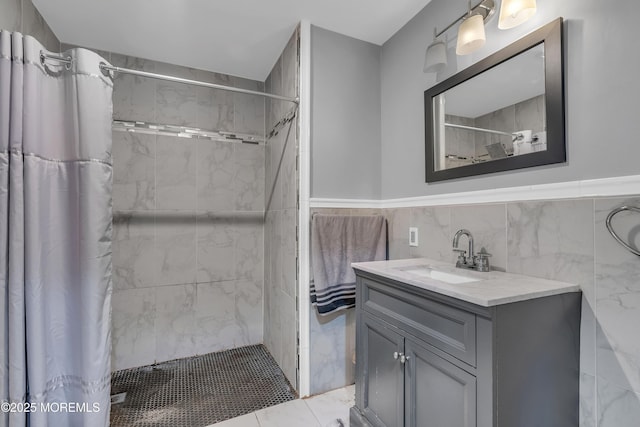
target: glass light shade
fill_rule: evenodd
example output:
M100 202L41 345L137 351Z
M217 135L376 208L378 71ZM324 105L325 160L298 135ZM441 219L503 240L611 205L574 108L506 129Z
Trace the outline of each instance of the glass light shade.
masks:
M536 0L502 0L500 11L498 27L501 29L508 29L513 28L523 23L535 14L537 9L536 4Z
M426 73L434 72L438 72L445 68L447 64L447 57L446 46L444 41L436 41L427 48L425 56L425 61L423 71Z
M458 31L458 35L456 53L459 55L466 55L471 53L480 48L484 45L486 40L483 17L480 15L474 15L465 19L461 24Z

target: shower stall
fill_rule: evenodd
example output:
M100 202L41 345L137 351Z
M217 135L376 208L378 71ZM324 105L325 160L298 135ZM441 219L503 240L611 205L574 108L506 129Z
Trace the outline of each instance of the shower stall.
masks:
M224 383L217 375L224 363L212 362L212 353L219 352L222 361L234 358L246 368L255 363L258 381L271 371L259 363L271 359L285 383L289 382L293 399L299 386L298 359L298 260L299 42L300 31L297 27L265 82L251 80L106 52L96 52L103 58L94 74L113 86L113 111L111 160L113 164L110 301L111 370L114 378L122 380L118 387L147 379L158 405L180 405L173 376L183 371L185 384L194 386L190 376L199 376L204 381ZM41 49L40 65L43 70L53 68L62 73L73 69L77 48L62 45L62 53ZM177 419L177 413L147 403L136 416L144 420L152 414L157 425L188 425L191 421ZM197 419L209 424L241 413L236 408L213 419ZM135 418L121 417L121 423L135 422ZM112 405L112 423L117 410ZM149 393L137 394L149 399Z

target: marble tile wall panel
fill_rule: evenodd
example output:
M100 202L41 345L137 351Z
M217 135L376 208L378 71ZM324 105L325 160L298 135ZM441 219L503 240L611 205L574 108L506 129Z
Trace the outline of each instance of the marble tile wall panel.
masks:
M283 292L280 294L281 302L280 306L282 310L281 316L282 337L280 357L279 363L286 377L292 385L297 384L297 357L298 353L297 342L297 331L296 298L288 295Z
M236 93L234 95L234 132L256 135L265 135L265 119L264 115L265 109L265 99L259 96Z
M326 316L320 316L312 309L310 320L311 339L310 346L312 350L310 363L311 367L311 394L318 394L354 383L355 370L352 361L355 350L355 310L349 310Z
M515 104L515 126L516 130L532 130L534 134L541 131L546 128L546 120L545 99L544 95L540 95L540 96Z
M248 280L254 283L262 283L265 275L265 256L263 248L264 246L264 230L265 220L263 212L235 212L234 230L236 234L235 245L235 278Z
M201 129L210 130L233 131L234 109L234 97L232 92L221 90L202 87L196 87L196 94L197 107L196 116L196 126ZM229 84L227 83L218 83L221 84Z
M269 173L266 177L265 200L266 210L281 210L283 207L282 183L283 179L282 166L285 155L284 151L285 141L284 139L286 135L283 133L279 133L270 139L267 144L267 157L269 168Z
M615 241L605 228L605 220L609 212L615 208L623 205L640 206L640 198L616 198L596 200L596 281L597 285L596 300L597 334L597 371L598 377L617 387L640 393L640 342L638 335L637 326L640 322L640 259L625 249ZM623 212L615 216L612 222L614 229L621 237L637 248L640 247L640 214Z
M282 96L293 97L298 96L298 90L299 86L298 81L299 53L298 48L299 44L298 29L296 32L290 39L286 46L282 56ZM287 107L291 107L290 103Z
M410 249L408 244L409 228L411 224L411 208L401 208L399 209L385 209L382 211L388 222L388 230L389 234L388 238L389 250L389 259L398 259L411 258Z
M117 74L114 80L113 97L113 115L114 119L133 121L156 122L156 87L157 81L153 79L139 77L126 74ZM153 61L111 53L111 65L150 72L157 72L156 67L156 63Z
M196 210L196 169L197 157L196 146L197 140L158 135L157 139L156 182L156 208L162 210L186 210L191 211Z
M196 234L196 212L162 211L156 211L156 236L157 276L155 280L156 286L196 283Z
M195 312L196 294L195 284L160 287L156 290L157 314L155 326L156 330L156 359L165 361L189 356L195 354L196 342Z
M580 414L579 423L580 427L597 427L596 412L596 378L592 375L581 373L580 376L580 404L579 402Z
M197 87L195 86L161 80L157 80L155 97L156 103L156 122L164 124L194 127L196 126L198 108L197 101ZM167 75L194 80L198 78L198 72L194 69L166 63L156 62L156 69L159 74Z
M267 99L266 102L268 106L265 111L269 111L269 116L265 117L265 133L268 134L279 120L281 120L288 106L283 104L289 104L277 100ZM278 95L283 95L282 70L282 56L276 62L269 76L270 86L270 93Z
M26 35L30 35L37 39L48 50L54 52L60 52L60 42L42 16L30 0L22 0L22 33Z
M446 154L450 154L467 157L475 156L475 151L474 137L476 136L476 132L452 127L446 127L445 130L446 150ZM475 120L461 116L445 115L445 122L448 123L470 126L475 126Z
M13 31L22 32L22 0L2 0L2 14L0 14L0 29L13 32Z
M515 127L515 108L513 105L502 109L497 110L482 116L475 118L475 126L477 127L505 132L512 132L516 130ZM504 142L504 138L499 135L488 134L489 136L487 143L493 143ZM476 147L476 155L483 154L477 149L480 147Z
M198 282L217 282L235 279L237 275L236 266L236 247L238 235L235 225L235 219L233 215L226 213L202 212L197 215L197 273L196 277Z
M640 394L634 392L614 385L603 379L598 378L597 383L597 427L636 427L640 418Z
M295 388L297 381L297 311L296 294L297 280L296 276L297 264L297 177L295 165L297 150L297 123L294 122L287 138L287 127L267 141L265 153L265 186L264 191L266 218L264 242L265 261L264 270L265 277L264 294L265 307L264 312L264 339L267 347ZM296 51L285 48L266 80L264 87L269 93L283 95L283 65L298 61L288 57ZM265 105L266 114L262 117L267 135L275 123L282 119L291 106L281 101L266 100ZM292 38L296 40L288 45L297 44L297 32Z
M296 255L297 251L297 210L293 209L282 210L282 217L280 247L280 255L282 259L281 275L279 281L282 289L287 295L295 300L297 292L296 286L297 282L297 259Z
M285 126L281 131L284 135L283 139L285 142L283 148L283 153L280 170L282 178L281 183L282 205L283 209L295 209L297 205L297 141L297 119L294 119Z
M113 207L115 211L132 210L155 210L155 194L156 136L134 133L114 131L112 152L114 169L113 174Z
M236 314L236 298L238 286L238 281L226 281L228 282L200 283L196 285L197 293L195 315L195 332L197 341L196 354L202 354L232 348L249 345L249 338L237 319Z
M593 200L571 200L512 203L507 204L507 263L509 272L579 284L583 292L581 335L581 371L595 376L595 321L594 317L595 297L594 264L594 223Z
M241 335L246 337L248 344L256 344L264 342L263 331L263 280L262 278L255 280L238 280L236 284L235 309L235 316L236 322L241 331Z
M115 290L112 299L112 371L151 364L156 360L156 335L155 331L156 309L156 293L154 288L141 289Z
M395 247L403 246L409 248L410 258L423 257L445 261L446 260L451 260L451 242L454 230L450 224L451 220L451 209L448 207L415 207L410 209L410 221L403 234L401 229L394 232L396 238ZM418 227L418 247L409 247L409 234L408 227ZM406 248L401 249L406 254Z
M235 197L235 211L260 211L264 210L265 202L265 151L264 146L260 146L245 144L236 144L234 152L235 160L235 177L233 181L233 185Z
M234 211L236 204L236 196L234 179L236 172L234 157L234 145L226 142L205 140L198 140L197 145L197 206L199 210L214 211Z
M155 245L155 214L151 212L119 212L114 215L113 222L113 242L112 246L113 282L114 290L120 290L153 286L157 275L157 259Z
M470 231L473 236L475 246L474 251L477 253L482 249L491 254L490 263L493 269L501 271L506 271L507 266L506 229L506 204L496 204L492 205L466 206L455 206L451 207L451 223L449 237L450 246L454 235L459 229L466 229ZM459 239L459 248L468 250L468 239L464 236ZM454 264L456 260L457 254L450 252L448 259Z
M192 127L197 127L198 104L197 101L197 87L183 84L159 80L156 85L156 122L170 125Z

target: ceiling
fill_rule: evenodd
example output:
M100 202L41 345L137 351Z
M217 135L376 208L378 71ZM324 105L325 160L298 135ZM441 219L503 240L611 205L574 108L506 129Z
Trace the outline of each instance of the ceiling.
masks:
M32 0L61 42L202 69L264 81L299 21L305 19L317 26L376 44L381 45L431 1L429 0L155 0Z

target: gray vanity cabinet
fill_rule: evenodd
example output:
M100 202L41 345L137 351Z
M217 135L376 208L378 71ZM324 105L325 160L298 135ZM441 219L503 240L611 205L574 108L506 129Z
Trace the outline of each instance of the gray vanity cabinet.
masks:
M356 269L357 276L356 375L356 404L350 411L351 426L356 427L578 427L580 292L573 292L490 307L483 307Z
M476 380L475 376L437 355L416 341L405 338L405 352L407 359L405 363L405 426L418 427L431 426L451 426L476 427Z
M404 406L403 391L404 387L403 374L403 367L393 355L402 353L404 348L404 338L397 331L364 312L359 322L362 327L362 341L363 355L361 362L369 374L365 379L364 387L366 395L362 409L366 416L376 426L383 426L402 425Z

